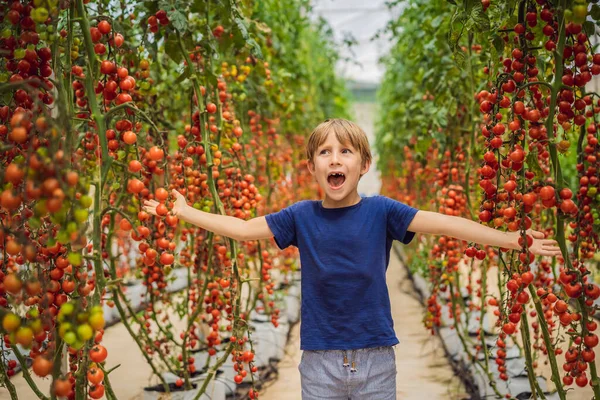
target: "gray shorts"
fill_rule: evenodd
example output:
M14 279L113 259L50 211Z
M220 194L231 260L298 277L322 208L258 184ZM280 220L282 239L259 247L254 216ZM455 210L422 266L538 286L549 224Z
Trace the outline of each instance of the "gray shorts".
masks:
M379 400L396 400L396 373L395 350L392 346L342 351L337 350L311 351L307 350L303 351L299 369L301 377L302 399L307 400L329 399L340 400L374 399Z

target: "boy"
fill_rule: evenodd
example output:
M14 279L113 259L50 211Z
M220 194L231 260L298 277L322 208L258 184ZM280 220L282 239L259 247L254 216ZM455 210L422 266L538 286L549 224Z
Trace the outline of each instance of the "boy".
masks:
M299 248L302 268L301 347L303 351L300 369L303 399L396 399L396 371L394 347L399 342L394 333L385 275L393 239L408 244L416 233L446 235L471 242L519 250L519 232L501 232L466 219L416 209L383 196L361 198L357 191L358 180L370 169L371 155L368 140L362 129L352 122L341 119L329 119L317 126L309 138L306 152L309 170L325 194L323 201L300 201L278 212L246 221L228 216L215 215L197 210L187 205L184 196L173 190L176 200L172 210L180 219L221 235L241 241L273 238L281 249L293 245ZM561 254L554 240L545 240L543 232L529 231L535 240L529 250L534 254L552 256ZM154 214L157 201L145 201L145 210Z

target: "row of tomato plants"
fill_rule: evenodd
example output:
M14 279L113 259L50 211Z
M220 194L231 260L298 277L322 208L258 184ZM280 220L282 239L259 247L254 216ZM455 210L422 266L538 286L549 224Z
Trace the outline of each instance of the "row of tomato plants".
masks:
M13 399L19 395L10 379L18 367L38 398L116 398L119 390L110 386L110 374L116 370L102 341L105 324L102 307L106 304L117 309L122 321L164 390L172 390L161 373L168 371L180 377L175 388L190 389L195 372L193 351L204 348L211 357L224 350L212 365L196 398L200 397L227 357L233 357L237 384L250 374L253 383L249 398L258 398L253 376L257 373L248 322L251 312L267 313L276 327L280 311L274 302L278 283L272 276L284 276L297 268L294 250L281 252L270 242L236 242L182 223L169 212L172 188L180 191L194 208L244 219L277 210L293 201L316 193L302 159L301 149L308 129L327 114L346 115L345 89L332 72L337 56L324 28L307 19L308 3L297 0L284 11L278 1L244 2L174 1L116 3L107 1L4 0L0 12L0 140L2 184L0 198L0 315L3 333L0 360L0 382ZM133 308L124 291L126 282L141 281L146 288L141 312ZM175 268L187 269L188 286L176 295L166 290ZM158 218L145 213L140 205L147 199L159 200ZM34 375L51 378L49 390L39 387L27 364L30 358ZM176 315L184 321L184 329L175 328ZM10 350L18 360L7 360Z
M503 395L496 381L512 379L506 367L507 348L516 345L526 361L526 371L534 397L546 398L535 376L549 376L560 399L566 399L567 387L590 387L594 398L600 398L595 352L598 343L596 315L600 289L593 279L598 271L600 185L597 116L600 109L600 97L593 89L593 77L600 73L600 54L595 52L594 37L600 9L596 1L537 0L489 1L469 0L458 6L455 2L414 0L390 26L397 40L387 60L387 70L380 95L384 113L379 126L377 149L380 153L385 193L411 204L452 215L475 219L498 230L521 232L521 251L482 248L447 237L420 240L418 248L412 251L413 265L429 278L431 292L424 321L428 329L436 331L447 316L461 341L469 361L484 370L497 397ZM563 256L555 259L536 258L528 252L527 229L541 230L558 241ZM467 321L474 315L480 322L475 337L470 337ZM492 349L488 350L487 331L498 335ZM496 318L492 327L483 325L488 313Z

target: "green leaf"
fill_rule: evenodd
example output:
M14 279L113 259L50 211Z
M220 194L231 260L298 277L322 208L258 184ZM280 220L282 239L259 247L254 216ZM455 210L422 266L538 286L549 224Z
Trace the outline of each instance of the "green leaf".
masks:
M187 19L183 13L178 10L174 10L170 12L168 16L171 21L173 25L180 33L184 33L187 29L188 23Z
M174 84L177 85L179 84L185 80L190 76L190 71L187 67L182 74L174 81Z
M447 2L451 4L456 6L457 4L455 0L447 0Z
M593 21L589 21L589 20L584 22L583 27L584 30L588 35L589 36L593 35L595 31L595 24Z
M262 59L263 57L262 51L258 43L253 39L249 39L247 42L250 46L250 51L252 55L259 59Z
M600 6L596 4L593 4L590 11L590 15L592 19L597 21L600 20Z
M537 156L537 151L531 151L527 154L526 159L526 164L529 169L533 172L534 172L536 179L541 180L543 179L544 175L544 174L539 164Z
M493 35L492 36L492 43L498 54L502 54L505 44L504 40L499 36L500 35L495 34Z
M431 146L432 142L432 138L433 137L429 136L418 141L415 147L415 151L419 154L425 154Z
M465 54L461 49L457 49L453 54L454 57L453 58L456 65L460 68L464 67L466 59L466 55Z
M486 32L490 30L490 21L488 15L483 10L482 6L479 4L472 9L470 16L474 23L475 28L480 32Z
M205 12L205 8L207 3L205 0L194 0L194 1L190 7L190 12L198 13L202 14Z
M248 29L245 21L241 18L235 18L234 20L236 24L236 26L244 39L248 39Z
M180 51L179 45L177 39L174 35L168 37L165 43L165 52L174 62L179 64L182 61L183 57Z

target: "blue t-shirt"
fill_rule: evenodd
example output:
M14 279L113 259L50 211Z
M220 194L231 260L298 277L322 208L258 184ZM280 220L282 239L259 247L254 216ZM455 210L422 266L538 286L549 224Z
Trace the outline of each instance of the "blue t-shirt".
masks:
M291 245L298 246L300 255L302 279L301 328L301 350L344 350L393 345L398 343L393 327L389 297L385 276L389 261L392 241L397 239L407 245L415 235L407 229L418 210L385 196L364 197L360 202L352 206L339 208L324 208L321 201L301 201L265 217L279 248L283 249Z

